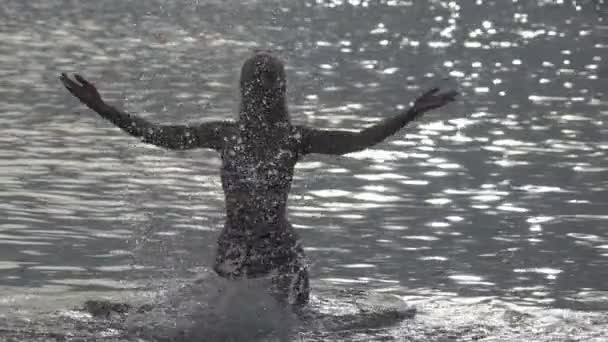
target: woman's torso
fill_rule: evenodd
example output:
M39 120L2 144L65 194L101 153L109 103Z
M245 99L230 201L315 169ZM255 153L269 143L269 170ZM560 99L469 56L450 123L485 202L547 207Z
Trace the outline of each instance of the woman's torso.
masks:
M223 276L236 276L245 275L252 277L263 275L280 266L296 262L301 258L297 245L298 237L286 218L286 206L295 164L298 158L298 147L300 143L297 135L290 125L271 132L253 137L243 134L242 130L235 128L234 133L228 136L221 151L222 159L221 179L226 201L227 218L225 226L218 241L215 270Z
M221 152L222 160L221 173L222 185L226 199L227 225L244 232L250 230L255 230L258 234L267 229L275 230L287 223L286 210L288 195L293 177L294 167L298 158L298 149L300 142L292 126L285 124L271 130L250 133L236 126L232 134L227 137Z

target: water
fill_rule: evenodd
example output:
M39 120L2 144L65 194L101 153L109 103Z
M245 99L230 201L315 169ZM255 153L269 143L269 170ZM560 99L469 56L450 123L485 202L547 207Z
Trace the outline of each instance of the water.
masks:
M4 0L0 10L0 179L3 187L0 193L0 339L10 341L86 340L109 341L167 340L198 341L211 338L240 340L280 338L286 334L303 341L375 340L436 341L469 340L494 341L604 341L608 336L608 234L606 230L608 195L608 120L606 48L608 5L603 1L300 1L186 1L96 2ZM298 166L290 201L290 218L302 236L310 260L314 291L312 311L328 317L300 324L259 294L259 285L222 283L208 271L222 220L223 204L216 153L208 151L171 152L143 145L109 125L68 95L57 79L58 73L79 71L94 82L108 101L158 123L181 123L235 117L238 67L255 46L273 48L287 63L292 121L321 128L360 129L399 110L430 85L460 90L461 101L431 114L375 148L343 157L309 156ZM366 305L383 307L388 297L418 307L416 318L370 328L350 316ZM153 311L98 319L78 310L88 300L102 298L135 306L154 302ZM229 296L213 292L233 286L238 290Z

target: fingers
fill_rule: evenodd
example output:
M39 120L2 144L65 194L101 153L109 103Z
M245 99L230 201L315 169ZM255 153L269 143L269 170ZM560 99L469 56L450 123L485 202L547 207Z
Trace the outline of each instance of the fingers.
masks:
M66 73L61 73L60 77L59 78L66 88L71 89L75 89L78 87L88 86L92 84L89 82L80 75L78 74L74 74L74 77L76 81L72 80Z
M439 88L436 87L426 92L415 101L414 105L417 110L421 113L434 109L441 107L451 102L455 101L457 95L459 95L458 92L453 90L441 93L439 93Z
M444 100L449 101L454 101L455 99L459 94L457 91L449 91L449 92L442 94L441 95Z
M81 86L72 80L64 73L63 72L59 78L62 83L67 90L73 95L77 97L79 97L79 91Z
M448 91L450 92L443 93L433 96L433 99L429 99L430 103L434 103L435 104L430 106L432 107L440 107L445 105L451 102L455 101L456 97L459 94L455 91Z
M437 93L439 92L439 88L433 88L433 89L425 93L421 98L425 98L425 100L433 100L443 102L450 102L455 100L456 96L460 95L459 94L458 92L454 90L442 93Z
M67 76L67 74L63 73L62 72L59 78L62 83L67 89L71 91L72 90L78 85Z
M439 91L439 88L437 87L433 87L435 88L432 88L423 94L421 97L425 97L433 95Z
M444 93L436 94L438 93L440 89L438 87L434 87L424 93L420 98L425 98L433 96L435 96L448 99L453 99L458 95L458 91L449 91Z
M85 85L89 85L91 84L80 75L78 74L74 74L75 79L81 83L81 84Z
M74 79L70 78L66 73L61 73L59 78L64 86L70 93L76 97L82 102L86 104L94 102L100 100L99 95L95 87L81 76L77 74L74 74Z
M451 91L440 93L439 92L440 89L438 87L434 87L426 92L414 102L418 104L422 107L427 106L431 107L436 106L441 106L447 103L454 101L459 92L455 91ZM434 105L431 104L434 103Z
M459 95L460 94L456 91L450 91L446 93L445 92L444 96L451 97L453 98Z

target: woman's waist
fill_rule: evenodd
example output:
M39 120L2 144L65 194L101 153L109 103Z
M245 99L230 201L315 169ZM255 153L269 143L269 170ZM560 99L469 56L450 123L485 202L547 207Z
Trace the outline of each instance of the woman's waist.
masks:
M270 234L265 236L254 238L248 235L244 236L237 234L237 236L231 236L229 231L225 230L219 240L214 269L221 275L231 277L243 275L250 277L255 277L267 274L273 270L290 265L301 264L303 259L303 250L298 240L296 235L288 232Z
M274 204L271 206L265 206L258 203L235 204L227 203L226 206L226 221L230 226L241 227L250 227L260 229L268 226L277 229L287 225L289 225L287 218L287 210L285 205L279 204Z
M236 206L245 206L266 207L270 208L272 207L283 206L287 203L288 197L288 192L280 189L265 189L261 190L257 189L241 188L237 189L234 188L225 190L225 197L226 203Z
M222 233L222 237L245 241L257 241L261 239L278 240L291 240L296 241L297 239L295 231L286 219L272 222L257 221L252 219L246 219L242 218L232 219L228 218L225 223Z

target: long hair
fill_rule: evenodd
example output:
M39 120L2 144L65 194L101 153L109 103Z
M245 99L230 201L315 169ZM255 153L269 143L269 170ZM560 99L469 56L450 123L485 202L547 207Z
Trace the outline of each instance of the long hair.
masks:
M289 114L287 108L285 96L286 94L286 81L284 65L282 61L267 52L257 52L244 62L241 72L240 82L241 100L241 106L239 112L239 121L246 126L257 129L265 127L271 127L277 124L284 123L289 123Z

